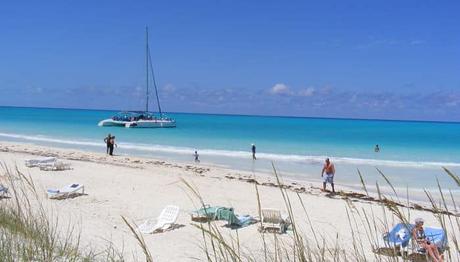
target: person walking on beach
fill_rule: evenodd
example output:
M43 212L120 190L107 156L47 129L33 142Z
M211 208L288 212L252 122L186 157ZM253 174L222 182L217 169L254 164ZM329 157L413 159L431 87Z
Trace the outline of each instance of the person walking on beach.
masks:
M115 142L115 136L111 136L110 140L109 141L109 155L112 156L113 156L114 145L116 148L117 146L117 144Z
M111 135L110 132L107 136L107 137L104 138L104 143L106 143L106 154L109 154L110 147L110 143Z
M323 191L326 191L326 184L329 183L331 184L332 188L332 192L335 193L333 178L334 180L335 170L334 164L329 160L331 159L327 158L326 157L325 163L322 170L321 175L322 178L323 176ZM326 173L325 177L324 174L324 173Z
M256 155L256 147L254 143L253 143L251 148L252 152L253 161L254 160L256 160L257 159L255 153Z
M200 162L199 157L199 155L195 149L194 155L196 164L197 163L199 163Z

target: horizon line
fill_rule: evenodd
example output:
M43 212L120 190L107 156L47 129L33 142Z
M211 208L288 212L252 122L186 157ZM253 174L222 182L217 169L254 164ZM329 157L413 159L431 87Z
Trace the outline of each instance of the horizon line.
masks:
M428 120L406 119L390 119L368 118L339 117L332 117L310 116L300 116L280 115L246 114L217 113L199 112L171 112L173 111L165 113L180 114L197 114L206 115L229 116L235 116L258 117L263 117L286 118L292 118L315 119L343 120L373 121L403 122L434 123L460 124L460 121L438 120ZM121 111L134 112L135 110L106 109L88 108L76 108L54 107L26 106L18 106L4 105L0 105L0 107L9 108L20 108L43 109L50 109L73 110L100 111L109 111L111 112L116 111ZM158 113L157 111L152 113Z

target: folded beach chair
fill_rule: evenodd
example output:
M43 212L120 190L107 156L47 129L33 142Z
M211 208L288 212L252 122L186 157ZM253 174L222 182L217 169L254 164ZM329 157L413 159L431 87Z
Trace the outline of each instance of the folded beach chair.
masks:
M42 163L38 165L41 171L59 171L68 170L70 169L70 165L71 164L60 161L54 161L56 162Z
M178 217L180 209L176 206L171 205L167 205L162 211L156 220L154 219L149 219L139 226L139 231L145 234L150 234L155 232L164 231L171 228L175 223Z
M80 184L70 184L58 190L56 189L48 189L47 192L49 198L52 199L62 199L70 197L77 194L84 194L84 186ZM81 193L78 192L81 191Z
M48 158L33 159L29 159L25 160L25 165L28 167L37 167L41 164L49 164L54 163L57 159L54 157L46 157Z
M399 223L390 231L383 235L383 239L385 243L386 248L392 248L396 254L401 251L401 255L406 256L410 253L425 254L425 250L418 245L416 241L412 239L412 231L415 225L411 224ZM436 245L441 253L447 248L447 237L446 233L443 229L424 227L425 234L428 239L429 240Z
M8 188L0 184L0 195L1 197L5 197L8 193Z
M279 232L280 233L284 233L287 229L288 225L290 224L289 220L289 216L285 215L284 216L282 215L280 210L274 209L261 209L261 226L260 230L263 231L267 231L274 230Z

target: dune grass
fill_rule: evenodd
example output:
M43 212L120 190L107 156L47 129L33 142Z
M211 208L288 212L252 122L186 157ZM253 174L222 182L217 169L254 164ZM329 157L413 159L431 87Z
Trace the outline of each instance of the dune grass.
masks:
M398 251L384 246L382 239L382 233L390 230L393 225L400 222L408 223L412 221L413 209L409 207L409 192L405 197L397 195L388 177L381 173L386 182L392 189L394 195L384 195L380 190L380 186L376 184L378 199L381 201L367 209L357 207L351 199L344 198L344 205L350 238L346 241L337 234L334 238L326 237L311 219L311 211L303 200L301 193L290 191L284 184L282 178L273 165L273 172L279 191L279 196L283 201L284 207L291 219L291 227L286 235L262 231L252 237L261 248L255 250L240 242L238 230L223 229L211 221L203 223L192 223L201 236L200 247L203 251L203 257L193 259L204 259L210 261L327 261L404 261L397 255ZM4 176L10 189L9 199L0 199L0 261L125 261L121 251L117 250L110 242L100 250L81 246L79 233L72 224L62 227L57 219L50 218L39 198L32 179L24 175L17 169L11 170L3 166ZM442 189L438 182L438 195L442 201L435 201L432 192L424 191L433 211L425 215L433 215L449 236L450 249L443 252L447 261L460 261L459 239L455 233L460 231L460 219L456 201L451 191ZM135 225L128 222L127 218L121 217L144 253L143 261L154 262L153 256L141 235L137 230ZM181 180L193 201L198 200L199 206L204 207L206 202L202 197L197 188L187 180ZM261 217L262 201L258 183L254 183L254 193L259 217ZM458 176L446 169L446 174L453 179L453 185L460 187ZM302 206L301 213L294 214L293 204ZM411 261L426 261L425 257L406 257ZM363 188L369 196L362 174L358 171ZM406 201L405 205L396 204ZM62 231L57 228L67 228Z
M122 261L124 260L120 252L114 248L112 244L108 243L102 250L97 250L81 247L79 233L72 224L67 225L66 230L62 231L58 230L59 222L57 218L51 218L47 213L39 198L32 179L26 176L17 169L12 170L3 165L3 175L9 188L8 199L0 199L0 255L1 261L105 261Z
M283 200L285 209L290 217L292 223L290 232L285 236L281 236L276 233L261 232L254 236L254 241L260 241L262 247L261 250L251 250L240 245L237 229L236 233L222 232L221 228L210 222L204 224L195 224L196 228L201 231L202 239L201 247L208 261L333 261L337 262L344 261L428 261L425 255L411 254L403 258L398 250L393 247L386 246L382 238L382 233L387 232L397 223L410 223L414 219L410 216L413 209L409 204L410 197L408 189L404 200L398 195L389 178L384 175L382 171L377 170L391 189L392 195L384 195L380 190L380 186L376 184L378 199L378 205L372 205L370 209L357 208L351 200L346 198L344 203L351 241L347 242L338 235L333 239L329 239L323 235L320 228L311 221L308 209L302 199L301 194L289 191L283 182L275 167L273 165L273 174L276 179L280 196ZM442 200L437 204L430 192L425 191L426 197L431 206L432 213L425 212L427 215L432 214L447 233L451 247L444 252L445 261L460 261L459 241L455 232L460 232L460 220L456 202L451 191L443 190L438 182L438 192ZM183 182L196 198L204 206L205 201L201 196L197 188L184 179ZM254 183L254 190L258 205L257 209L260 217L262 209L258 183ZM460 186L458 176L446 169L446 173L453 179L453 186ZM303 214L294 214L292 206L295 200L302 208ZM362 174L358 171L363 189L369 195ZM377 216L375 208L380 208L383 215ZM298 226L301 222L307 225L302 228ZM405 204L398 204L404 201L408 202ZM453 206L453 210L448 209Z

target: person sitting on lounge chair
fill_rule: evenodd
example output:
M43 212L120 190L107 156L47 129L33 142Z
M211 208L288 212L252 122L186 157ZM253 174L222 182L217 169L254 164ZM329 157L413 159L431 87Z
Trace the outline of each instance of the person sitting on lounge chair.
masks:
M423 228L424 221L422 218L418 218L416 219L415 220L415 226L412 231L412 236L413 238L420 247L426 250L427 254L432 258L434 262L442 262L443 258L439 253L437 246L433 243L426 237L425 232Z

